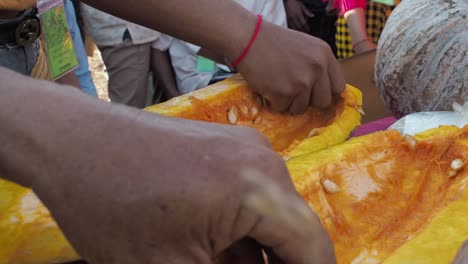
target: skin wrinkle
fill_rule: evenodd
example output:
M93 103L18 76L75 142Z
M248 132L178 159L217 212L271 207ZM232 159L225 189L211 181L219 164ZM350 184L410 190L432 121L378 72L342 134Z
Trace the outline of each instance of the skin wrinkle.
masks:
M234 241L238 239L238 234L235 233L238 231L238 225L241 214L245 211L245 207L241 204L239 204L236 208L234 212L236 212L234 217L233 220L233 226L230 236L229 234L229 239L232 241Z

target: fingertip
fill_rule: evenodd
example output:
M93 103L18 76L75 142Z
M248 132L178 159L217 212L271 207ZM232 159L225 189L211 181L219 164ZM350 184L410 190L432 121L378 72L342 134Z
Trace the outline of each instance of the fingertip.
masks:
M318 108L323 109L325 109L329 107L332 103L332 95L329 93L325 93L314 97L313 105Z
M346 88L346 82L343 77L342 80L341 80L337 82L337 86L336 87L332 87L332 90L334 94L341 94Z
M315 84L313 92L311 95L312 96L311 101L315 107L317 107L323 109L329 107L332 103L332 98L331 85L330 80L326 77L328 76L324 76Z
M283 113L288 111L292 102L292 98L291 97L281 96L274 96L264 95L265 100L266 98L265 105L268 107L273 111L276 112Z
M302 114L306 112L310 104L310 96L311 90L309 89L310 90L305 90L297 95L292 102L290 107L289 109L289 113L293 115L297 115Z
M346 86L346 82L340 66L338 62L334 59L333 59L329 68L329 72L328 76L330 81L333 94L340 94L345 90Z

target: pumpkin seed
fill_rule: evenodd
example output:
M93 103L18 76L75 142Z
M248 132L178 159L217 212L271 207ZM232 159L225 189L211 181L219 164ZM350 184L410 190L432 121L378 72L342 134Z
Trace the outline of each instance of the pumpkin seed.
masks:
M356 110L363 116L367 115L366 114L364 110L360 107L357 107Z
M238 115L237 108L234 106L232 106L230 110L227 113L227 117L228 121L230 124L234 125L236 124L238 119Z
M325 179L322 183L322 185L326 192L331 193L336 193L340 191L339 186L338 188L337 184L332 181L328 179Z
M454 177L458 174L457 171L451 170L449 170L447 174L449 177Z
M255 94L254 97L254 99L257 105L261 107L263 104L263 97L257 94Z
M309 132L309 133L307 137L309 138L315 136L319 135L321 130L320 128L315 128L313 129Z
M249 115L249 110L247 106L246 105L242 105L240 108L242 114L245 116Z
M462 160L460 159L456 159L452 161L450 166L453 171L459 171L463 168L464 164Z
M252 124L257 124L262 120L262 116L261 115L257 115L252 122L254 123Z
M258 108L255 106L253 106L250 110L250 114L253 116L257 116L259 112Z
M408 143L411 149L414 149L417 143L416 139L415 139L411 136L406 134L405 133L404 138Z

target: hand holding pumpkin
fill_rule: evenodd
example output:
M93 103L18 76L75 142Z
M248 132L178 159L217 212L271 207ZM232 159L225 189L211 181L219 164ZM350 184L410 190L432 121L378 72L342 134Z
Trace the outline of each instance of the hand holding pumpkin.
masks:
M253 254L240 254L248 261L262 256L258 245L252 246L250 238L257 241L286 263L302 263L301 259L309 257L319 260L334 260L332 244L317 218L295 191L283 161L271 148L267 140L253 129L198 122L164 117L121 106L108 104L85 96L73 89L65 89L56 84L29 79L0 68L0 79L6 80L1 89L0 105L6 106L0 112L0 122L5 126L0 135L0 142L4 143L0 150L1 176L31 187L48 208L79 255L93 263L210 263L225 252L249 251ZM269 181L291 197L296 197L296 203L305 208L312 221L297 234L275 216L259 214L245 206L245 195L262 191L254 188L240 175L243 168L251 168L266 174ZM25 96L36 98L26 105L18 107ZM278 210L288 210L283 204Z
M331 104L333 95L341 93L346 85L340 67L328 45L321 40L299 32L279 27L266 22L262 27L259 36L245 60L238 66L239 70L249 83L249 87L266 98L273 110L296 114L303 113L310 104L320 107L326 107Z
M270 257L280 259L287 263L303 263L304 258L322 260L316 263L334 262L333 246L318 219L301 228L303 233L298 234L273 217L260 215L245 207L243 196L253 189L240 176L241 168L254 168L262 171L285 192L299 198L293 187L283 162L269 147L266 139L252 129L232 127L156 118L151 114L140 114L137 121L126 120L129 128L135 139L124 142L112 141L112 148L126 150L106 157L106 163L93 163L96 172L74 171L72 180L65 177L57 181L58 192L54 195L49 192L39 192L69 239L80 255L92 263L212 263L218 256L222 263L232 263L233 256L241 263L262 263L262 254L259 242L269 250ZM161 123L171 135L162 136L152 124ZM101 145L97 151L102 155L113 151ZM162 154L160 149L172 149L171 154ZM66 204L59 198L67 196ZM165 138L166 143L161 143L161 138Z

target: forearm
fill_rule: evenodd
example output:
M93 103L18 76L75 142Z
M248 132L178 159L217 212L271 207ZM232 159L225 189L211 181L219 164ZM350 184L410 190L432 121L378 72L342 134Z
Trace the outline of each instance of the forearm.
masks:
M103 157L113 153L102 153L102 145L111 144L123 151L123 147L115 143L127 140L126 136L137 134L133 130L133 123L139 112L130 108L115 106L84 95L77 90L50 82L33 80L0 67L0 79L4 81L0 89L0 153L0 177L31 187L38 188L39 192L48 186L60 188L65 182L76 181L84 175L94 175L92 165L97 163L93 160L98 157ZM107 164L109 169L113 164Z
M357 8L349 11L345 14L344 18L345 17L352 39L354 45L355 44L361 41L369 39L368 38L368 36L366 27L366 23L365 10L361 8Z
M239 56L242 50L247 44L254 30L256 21L256 16L252 14L233 1L223 0L199 0L195 1L191 0L136 0L132 2L132 8L129 8L127 0L86 0L85 2L98 8L128 20L198 45L224 55L229 59L233 60ZM181 25L197 25L195 26L179 26Z
M97 117L89 115L87 108L88 100L82 100L83 96L77 96L78 90L48 82L33 80L0 67L0 78L3 82L0 88L0 122L1 126L0 137L0 169L1 177L29 186L33 185L33 177L44 177L50 168L52 153L58 150L54 148L64 147L77 143L73 138L78 132L85 132L75 123L80 118L92 120ZM89 134L91 130L84 133Z

